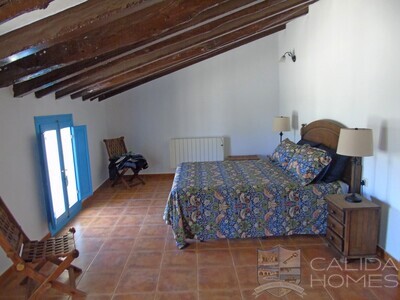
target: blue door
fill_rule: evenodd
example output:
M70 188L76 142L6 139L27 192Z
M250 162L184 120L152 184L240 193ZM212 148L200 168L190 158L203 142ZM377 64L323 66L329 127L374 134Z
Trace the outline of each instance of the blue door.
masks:
M53 236L72 219L81 209L83 200L92 194L92 188L86 126L73 127L72 115L54 115L56 116L35 117L35 123L42 160L41 161L45 193L46 207L50 232Z

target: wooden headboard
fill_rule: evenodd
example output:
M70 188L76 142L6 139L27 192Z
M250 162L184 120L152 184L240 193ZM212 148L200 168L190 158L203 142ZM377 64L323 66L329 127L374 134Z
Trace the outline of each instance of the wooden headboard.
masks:
M318 120L301 127L301 133L302 139L312 141L317 143L321 143L326 146L332 149L336 150L338 143L340 131L341 128L345 128L347 127L337 121L329 120ZM361 174L361 165L356 170L356 176L352 178L352 173L353 167L350 158L347 166L341 179L350 186L350 188L354 185L356 192L358 193L360 192Z

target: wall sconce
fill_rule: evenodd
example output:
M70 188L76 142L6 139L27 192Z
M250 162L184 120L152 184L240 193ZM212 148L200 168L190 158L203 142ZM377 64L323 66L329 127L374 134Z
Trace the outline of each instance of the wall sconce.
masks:
M283 54L280 60L282 62L286 60L286 56L289 56L292 60L294 63L296 60L295 50L293 48L293 51L288 51Z

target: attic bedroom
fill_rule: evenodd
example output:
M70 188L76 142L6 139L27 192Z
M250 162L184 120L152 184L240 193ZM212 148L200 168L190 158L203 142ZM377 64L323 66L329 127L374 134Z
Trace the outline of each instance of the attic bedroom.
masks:
M77 288L87 293L88 298L120 299L127 297L142 299L214 299L254 299L253 293L257 286L257 249L267 250L279 245L292 250L300 248L303 272L299 285L310 298L343 299L364 295L364 299L398 299L400 291L398 286L400 209L398 175L400 168L400 120L397 112L400 107L400 64L395 52L400 44L398 33L400 2L395 0L377 1L292 0L252 1L239 0L181 1L174 0L72 1L52 0L0 1L0 191L0 197L31 240L40 240L49 235L41 154L35 130L35 116L72 115L73 125L86 125L92 195L82 203L83 208L71 222L76 227L75 239L80 255L73 263L83 270L76 280ZM283 138L296 143L301 139L301 126L319 120L333 120L349 128L367 128L373 131L373 155L363 157L360 178L364 181L359 193L380 210L377 226L377 258L371 257L371 266L389 264L383 289L354 284L337 286L328 282L313 287L309 274L332 274L336 270L313 270L311 260L316 257L340 258L323 236L277 238L272 244L266 239L195 241L182 251L178 249L170 226L162 219L176 171L171 165L170 142L172 138L193 137L224 137L224 156L265 158L273 154L280 143L279 134L272 128L276 116L290 117L290 130L283 132ZM124 136L127 149L144 155L150 167L139 172L146 184L127 188L122 184L111 187L109 181L109 159L103 140ZM0 256L0 299L25 299L26 287L19 284L11 261L2 249ZM115 229L125 221L126 236ZM59 296L58 292L49 289L42 295ZM259 299L268 298L272 294L265 290ZM123 212L131 211L135 217L127 218ZM221 278L219 285L212 280L207 278ZM103 216L99 210L112 209ZM294 291L289 290L291 296L297 297ZM98 228L108 228L106 234Z

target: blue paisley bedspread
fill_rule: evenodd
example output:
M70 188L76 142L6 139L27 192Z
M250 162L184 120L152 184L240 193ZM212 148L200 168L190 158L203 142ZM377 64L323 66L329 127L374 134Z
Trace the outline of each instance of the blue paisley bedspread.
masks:
M328 194L341 193L341 188L339 182L311 184L303 187L298 179L288 174L274 162L268 158L259 160L182 163L177 169L172 187L164 213L164 220L172 227L178 248L183 248L186 244L185 239L207 240L221 238L247 238L301 234L326 234L327 205L323 197Z

